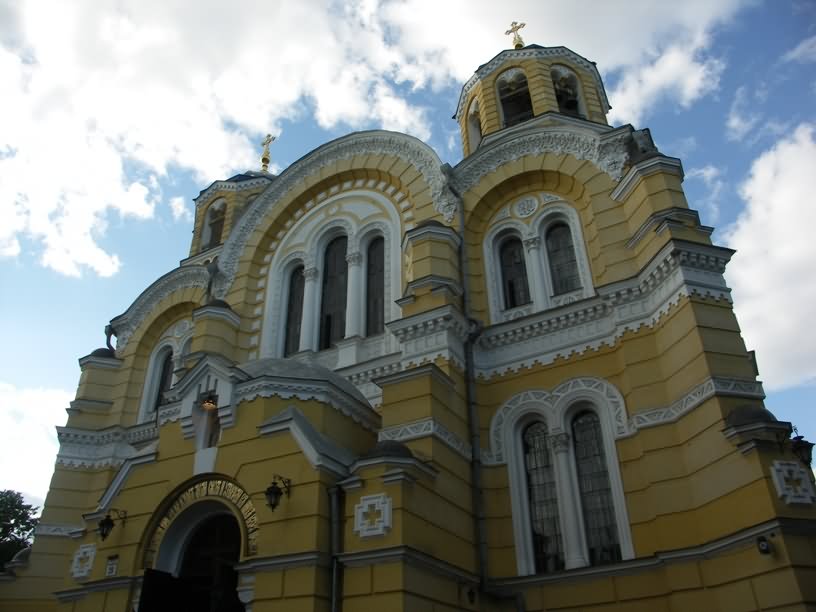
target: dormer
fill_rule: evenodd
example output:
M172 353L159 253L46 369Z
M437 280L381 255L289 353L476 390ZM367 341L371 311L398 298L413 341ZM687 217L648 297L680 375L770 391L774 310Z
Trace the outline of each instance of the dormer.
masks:
M606 114L610 106L596 65L565 47L542 47L538 45L529 45L503 51L478 69L463 87L454 117L460 125L464 155L472 155L482 143L483 138L498 131L520 125L546 113L551 113L601 124L608 125Z

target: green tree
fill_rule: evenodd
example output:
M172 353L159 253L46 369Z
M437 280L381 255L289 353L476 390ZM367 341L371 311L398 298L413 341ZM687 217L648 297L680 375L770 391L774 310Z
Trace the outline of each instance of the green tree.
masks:
M36 516L38 508L25 503L21 493L11 490L1 490L0 495L0 567L7 562L20 550L30 545L34 530L39 520Z

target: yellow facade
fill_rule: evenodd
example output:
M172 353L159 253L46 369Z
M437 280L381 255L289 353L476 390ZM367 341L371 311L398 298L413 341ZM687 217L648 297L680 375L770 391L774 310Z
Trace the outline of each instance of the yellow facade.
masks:
M453 169L412 136L382 131L351 134L316 149L277 176L253 171L214 183L198 196L190 258L146 289L126 312L111 321L117 347L99 349L79 361L82 371L34 545L9 564L0 582L0 611L155 610L226 598L212 609L323 611L806 610L816 606L816 495L812 476L790 426L766 412L753 360L744 345L722 274L733 252L714 245L683 195L681 163L658 152L647 130L608 126L606 93L594 65L566 48L530 46L503 52L481 67L464 87L456 115L466 157ZM345 261L325 257L332 244L342 244Z

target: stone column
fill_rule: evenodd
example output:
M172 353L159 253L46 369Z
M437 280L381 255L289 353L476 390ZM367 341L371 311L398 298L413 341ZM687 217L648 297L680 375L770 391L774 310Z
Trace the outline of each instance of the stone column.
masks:
M547 303L547 290L541 256L540 254L541 238L536 236L523 240L527 255L526 259L527 267L527 275L535 310L540 310L544 308Z
M582 518L575 494L570 467L570 455L569 451L571 442L569 434L562 432L549 435L547 441L552 452L557 490L560 521L564 551L565 568L570 569L587 566L587 562L583 543L581 522Z
M316 350L316 335L319 328L319 314L318 309L319 305L318 278L318 272L316 268L312 267L304 270L304 284L303 307L301 318L300 343L299 351L312 350Z
M360 251L346 254L346 260L348 264L348 276L346 313L345 330L345 338L349 338L363 335L362 330L363 311L364 303L363 295L362 266L363 257Z

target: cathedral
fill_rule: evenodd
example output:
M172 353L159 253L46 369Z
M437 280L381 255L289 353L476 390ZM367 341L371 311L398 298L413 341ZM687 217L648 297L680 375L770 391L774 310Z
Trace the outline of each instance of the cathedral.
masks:
M32 547L19 552L0 575L0 610L12 612L274 612L323 612L784 611L816 610L816 500L809 443L765 408L755 360L743 343L723 273L734 251L717 245L684 196L682 161L659 152L648 129L608 125L608 99L596 64L564 47L525 45L513 23L514 45L481 65L463 87L455 106L464 159L452 167L424 142L402 133L375 130L349 134L314 149L277 175L268 172L270 137L264 142L262 169L215 181L197 196L190 256L146 288L107 328L107 346L82 357L77 397L70 404L49 491Z

